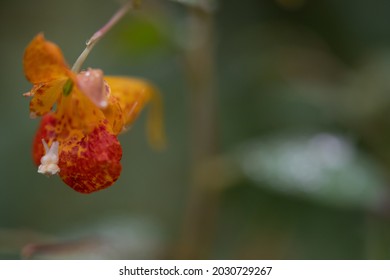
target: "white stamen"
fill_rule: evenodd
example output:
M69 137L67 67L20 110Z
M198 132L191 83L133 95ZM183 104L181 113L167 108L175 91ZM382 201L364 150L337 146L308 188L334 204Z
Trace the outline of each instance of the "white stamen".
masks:
M41 158L41 164L38 168L38 173L40 173L48 176L57 174L60 170L60 169L57 164L59 159L58 156L58 152L59 142L55 141L54 141L49 149L48 145L44 139L42 139L42 143L44 147L45 151L45 155Z
M44 147L45 151L45 155L46 154L49 152L49 148L48 145L44 139L42 139L42 143Z

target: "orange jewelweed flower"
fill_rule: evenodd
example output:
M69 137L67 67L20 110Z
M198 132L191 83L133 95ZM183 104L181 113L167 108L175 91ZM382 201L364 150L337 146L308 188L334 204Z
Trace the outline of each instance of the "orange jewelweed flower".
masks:
M53 43L46 40L42 34L38 34L26 48L23 63L26 77L33 85L33 89L24 95L32 97L30 104L30 111L31 117L43 116L41 122L33 142L33 159L38 166L38 172L47 175L58 174L65 183L75 190L82 193L89 193L109 187L118 179L122 169L120 161L122 156L122 149L117 137L124 129L133 123L145 105L150 101L156 101L152 109L149 120L151 136L156 145L161 146L163 142L161 110L161 101L154 87L145 81L137 78L104 76L102 71L98 69L90 69L77 73L72 72L65 61L60 48Z

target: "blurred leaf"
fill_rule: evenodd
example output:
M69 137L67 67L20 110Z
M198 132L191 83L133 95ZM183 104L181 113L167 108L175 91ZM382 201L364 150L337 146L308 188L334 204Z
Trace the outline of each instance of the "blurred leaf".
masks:
M154 259L159 257L163 252L163 246L162 233L159 227L155 224L145 219L137 218L132 219L128 218L113 217L96 225L86 225L64 235L61 239L59 238L54 242L31 243L25 246L22 253L25 258L42 259Z
M253 141L244 145L239 149L238 158L244 175L260 187L269 187L274 190L289 195L300 196L325 203L342 206L374 207L380 202L385 190L385 181L376 164L357 150L350 141L337 135L326 133L321 133L310 136L304 135L295 135L276 136L260 141Z
M44 242L52 242L55 240L54 237L27 229L18 229L2 228L0 231L0 256L5 255L11 255L15 258L20 258L20 253L22 249L27 243Z
M376 51L375 53L369 54L359 68L350 74L345 86L339 110L341 114L346 115L350 119L354 119L358 122L370 120L383 112L388 112L390 105L390 99L389 95L390 87L390 81L388 77L388 74L390 70L390 54L387 52L382 52Z
M120 43L117 47L120 52L127 55L130 54L136 56L144 56L157 51L167 50L172 47L172 41L167 31L169 23L163 19L157 20L141 16L139 17L134 17L128 20L123 21L118 29L117 34L118 40Z

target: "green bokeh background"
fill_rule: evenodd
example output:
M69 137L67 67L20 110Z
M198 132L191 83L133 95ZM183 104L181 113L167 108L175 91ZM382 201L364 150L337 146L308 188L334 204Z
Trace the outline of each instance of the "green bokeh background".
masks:
M218 1L215 13L215 51L217 96L218 162L222 162L222 183L218 185L216 213L212 228L207 223L201 231L210 232L211 242L198 257L220 259L390 259L388 175L390 168L390 26L389 21L390 5L387 1L246 0L242 1ZM130 131L119 138L123 146L122 175L114 186L90 195L77 194L56 177L47 178L38 174L31 158L32 140L39 121L29 119L28 100L21 95L32 87L23 76L22 61L24 48L37 33L43 32L47 38L60 46L69 64L73 63L83 49L86 41L118 8L120 2L107 0L28 1L4 0L0 3L1 60L0 128L0 257L4 259L33 258L119 259L124 258L179 258L184 213L188 203L191 162L190 90L183 59L188 33L187 26L188 6L170 1L144 1L141 10L128 15L103 38L88 58L84 67L102 68L106 74L137 76L151 80L163 93L168 149L158 153L149 147L145 133L145 113L134 125ZM309 150L310 143L322 135L320 145ZM258 156L251 163L252 172L248 172L248 157ZM315 191L301 190L304 184ZM292 168L283 162L293 161ZM318 147L325 152L316 154Z

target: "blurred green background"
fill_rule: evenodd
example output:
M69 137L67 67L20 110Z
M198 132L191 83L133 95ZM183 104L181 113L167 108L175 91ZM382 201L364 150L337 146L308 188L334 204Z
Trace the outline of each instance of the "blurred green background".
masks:
M113 187L90 195L79 194L64 184L58 177L47 178L38 174L31 158L32 140L39 121L29 119L28 100L21 95L32 87L23 76L22 61L24 48L39 31L60 46L69 64L73 63L81 52L87 39L115 13L121 2L110 0L38 0L32 1L2 0L0 4L1 62L0 126L2 130L0 140L0 259L32 258L45 259L143 259L170 258L245 259L390 259L389 190L390 140L390 1L251 0L237 1L215 1L211 11L190 5L172 1L144 0L140 10L129 14L95 47L84 66L104 69L105 74L137 76L151 80L163 94L168 148L161 152L154 151L148 144L145 134L145 111L130 131L119 138L123 147L122 175ZM214 97L196 98L201 89ZM208 142L214 147L197 155Z

